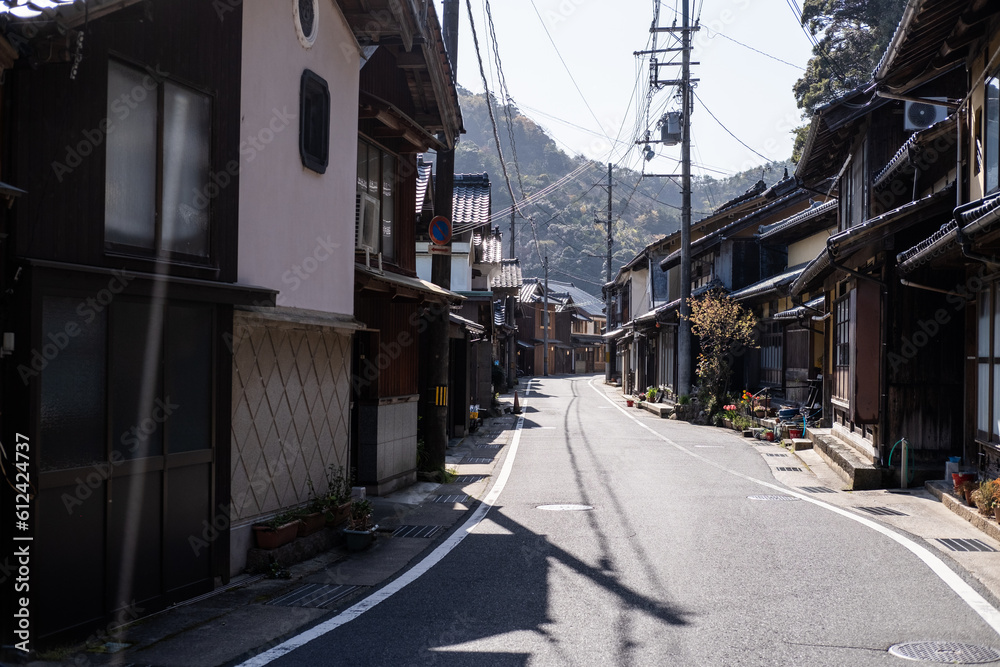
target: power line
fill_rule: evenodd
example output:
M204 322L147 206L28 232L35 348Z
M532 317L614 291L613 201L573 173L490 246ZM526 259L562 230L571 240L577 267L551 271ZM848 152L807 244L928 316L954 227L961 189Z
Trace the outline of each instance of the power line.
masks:
M562 56L551 35L535 3L535 0L531 0L531 4L547 36L563 66L586 107L597 124L598 128L603 129L601 124L593 110L590 106ZM605 132L605 137L614 144L614 142Z
M743 47L781 63L788 65L800 71L804 71L805 68L799 66L784 60L739 41L724 34L716 31L715 35L722 37ZM712 32L710 29L706 28L707 32Z
M727 128L712 112L705 104L697 94L696 92L692 91L695 97L710 116L732 137L738 142L753 153L762 158L768 162L772 162L773 160L752 148L740 139Z
M492 102L484 67L472 12L472 7L471 0L466 0L469 17L470 25L480 71L485 91L485 100L491 123L503 174L506 185L515 209L517 208L517 202L511 185L506 163L504 159L496 121L492 106ZM536 239L536 253L539 253Z

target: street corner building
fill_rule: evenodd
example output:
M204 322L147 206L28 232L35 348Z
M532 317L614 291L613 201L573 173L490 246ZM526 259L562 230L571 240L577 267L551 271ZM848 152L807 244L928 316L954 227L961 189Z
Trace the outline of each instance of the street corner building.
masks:
M3 159L0 192L4 200L0 285L3 293L2 442L24 433L31 439L33 557L31 607L34 640L73 639L214 590L245 570L253 546L251 525L308 503L311 483L321 491L331 466L356 471L356 482L378 494L415 480L420 328L423 313L462 302L462 296L416 277L417 154L454 145L463 127L455 87L434 7L406 3L303 0L287 6L262 0L214 3L191 0L86 1L27 18L8 15L0 34ZM5 579L2 613L13 612L13 580ZM13 506L14 493L5 487L2 506Z

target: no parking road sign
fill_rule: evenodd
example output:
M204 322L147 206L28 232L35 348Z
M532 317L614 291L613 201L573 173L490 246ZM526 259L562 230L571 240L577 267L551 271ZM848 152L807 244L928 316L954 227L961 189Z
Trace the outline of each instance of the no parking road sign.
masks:
M445 216L436 216L430 221L429 228L429 233L431 241L436 245L443 246L447 245L451 242L452 234L452 227L450 222Z

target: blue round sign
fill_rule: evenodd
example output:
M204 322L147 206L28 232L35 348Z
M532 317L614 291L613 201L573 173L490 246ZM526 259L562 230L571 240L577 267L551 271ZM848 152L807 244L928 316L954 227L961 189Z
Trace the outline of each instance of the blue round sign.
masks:
M444 216L436 216L431 221L429 225L429 235L433 243L437 245L446 245L451 242L452 232L451 222Z

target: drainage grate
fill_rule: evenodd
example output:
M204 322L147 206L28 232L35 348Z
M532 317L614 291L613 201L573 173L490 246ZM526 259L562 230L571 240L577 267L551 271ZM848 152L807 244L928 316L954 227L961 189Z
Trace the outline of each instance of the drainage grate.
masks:
M953 664L981 664L995 661L1000 659L1000 652L993 648L952 642L939 641L904 642L890 647L889 653L897 657L913 660Z
M430 538L435 536L442 528L442 526L400 525L392 533L392 537L419 538Z
M493 462L493 459L489 457L465 457L459 462L462 464L489 464Z
M433 502L438 503L465 503L469 500L469 496L464 494L458 494L456 495L440 495L436 496Z
M800 500L792 496L784 495L751 495L747 498L753 500L776 501L795 501Z
M480 444L475 446L476 449L483 449L498 450L502 448L504 444Z
M787 457L788 455L784 453L765 453L765 456L772 457Z
M489 475L458 475L453 481L453 483L467 484L474 483L480 481L489 477Z
M832 489L825 487L799 487L800 489L809 493L836 493L836 491Z
M789 472L800 472L802 468L796 467L777 467L774 469L778 471Z
M965 552L996 552L996 550L987 544L977 539L953 538L939 538L936 540L952 551Z
M266 603L273 606L298 607L325 608L359 588L359 586L349 585L308 584Z
M856 507L856 509L875 515L884 516L908 516L907 514L888 507Z

